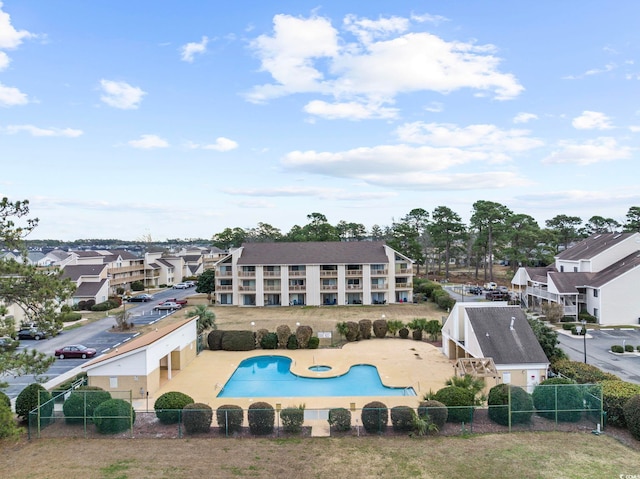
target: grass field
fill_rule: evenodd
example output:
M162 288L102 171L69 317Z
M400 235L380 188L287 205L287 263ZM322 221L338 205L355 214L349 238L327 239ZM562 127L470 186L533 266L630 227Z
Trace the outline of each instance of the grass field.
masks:
M640 476L640 452L630 448L605 435L554 432L550 433L522 433L461 437L363 437L279 439L94 439L46 439L0 443L0 476L13 479L67 479L73 477L85 477L93 479L192 478L351 478L488 478L497 479L560 478L601 479Z

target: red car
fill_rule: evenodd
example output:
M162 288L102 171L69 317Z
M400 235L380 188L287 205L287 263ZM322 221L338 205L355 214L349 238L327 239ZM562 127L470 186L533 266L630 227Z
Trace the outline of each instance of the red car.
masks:
M84 359L94 357L97 353L96 349L91 348L81 345L69 345L55 351L54 355L60 359L71 358L79 358Z
M186 299L168 298L157 304L161 305L166 302L171 302L184 306L187 304L187 300Z

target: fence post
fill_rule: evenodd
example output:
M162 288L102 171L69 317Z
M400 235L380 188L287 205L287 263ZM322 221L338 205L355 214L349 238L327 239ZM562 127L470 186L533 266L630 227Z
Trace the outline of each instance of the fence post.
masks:
M508 428L509 432L512 432L512 407L511 400L512 402L511 391L511 386L507 384L508 392Z
M134 428L133 430L134 424L134 415L135 413L133 408L132 395L132 390L129 390L129 394L130 414L130 429L132 439L134 436Z

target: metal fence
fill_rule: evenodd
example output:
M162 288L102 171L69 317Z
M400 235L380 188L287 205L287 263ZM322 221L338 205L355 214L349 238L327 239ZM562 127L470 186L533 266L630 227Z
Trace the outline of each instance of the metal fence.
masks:
M53 400L43 403L29 414L29 438L81 437L86 438L116 437L137 438L181 438L186 436L221 437L335 436L400 435L444 435L448 436L519 431L539 431L598 432L606 426L606 415L603 410L602 388L599 384L538 385L532 395L511 395L511 387L504 404L473 406L446 406L447 422L438 424L437 413L444 408L417 407L416 401L408 401L406 406L354 408L347 402L344 408L303 409L300 421L291 421L291 411L300 407L274 408L260 409L189 409L189 417L197 417L201 425L195 432L183 410L138 410L117 415L101 416L95 414L96 398L105 391L81 390L74 392L75 408L64 406L71 396L62 404ZM98 430L95 422L107 419L125 426L107 435ZM133 396L131 391L110 392L111 397L133 405ZM256 428L254 418L258 413L260 428Z

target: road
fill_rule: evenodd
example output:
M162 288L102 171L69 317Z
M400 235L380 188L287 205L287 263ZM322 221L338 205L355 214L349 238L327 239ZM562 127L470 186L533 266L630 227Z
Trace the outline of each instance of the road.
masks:
M587 363L593 365L606 372L613 373L623 380L640 384L640 354L634 353L629 353L618 355L610 352L610 346L617 345L630 344L637 348L640 343L640 329L603 329L601 330L588 330L588 335L586 339L586 349ZM584 351L585 341L582 336L567 335L559 332L558 337L561 349L565 351L571 360L583 362L585 355Z
M71 344L82 344L98 351L98 356L105 353L123 343L130 340L139 334L135 330L126 332L115 332L112 327L116 324L114 316L105 316L105 317L72 329L65 330L55 337L45 340L36 341L32 340L22 340L18 350L33 349L48 355L53 355L56 349ZM153 307L168 298L174 298L183 299L194 293L194 288L188 289L168 289L154 294L154 299L146 303L127 303L126 310L130 315L129 320L137 326L152 324L172 313L166 311L154 312ZM56 359L50 368L40 378L43 383L82 365L91 359ZM32 375L26 375L14 378L10 377L2 378L10 385L3 392L13 399L28 385L38 380Z

